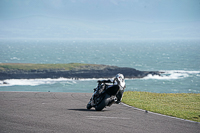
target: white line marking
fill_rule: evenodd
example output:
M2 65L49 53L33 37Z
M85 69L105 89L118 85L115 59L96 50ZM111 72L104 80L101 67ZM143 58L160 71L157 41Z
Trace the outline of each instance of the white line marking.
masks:
M136 110L143 111L147 113L149 113L162 116L171 118L179 120L186 121L194 123L200 124L199 122L188 120L184 119L171 116L161 114L152 112L150 111L148 111L134 107L121 102L122 105L132 108Z
M119 117L114 117L100 116L86 116L88 120L89 119L129 119L131 118Z

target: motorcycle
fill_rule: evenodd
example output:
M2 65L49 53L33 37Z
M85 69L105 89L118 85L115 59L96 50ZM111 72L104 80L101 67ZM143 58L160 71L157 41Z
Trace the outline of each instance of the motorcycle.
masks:
M114 89L108 86L110 86L110 85L103 83L98 83L97 87L94 89L94 93L91 98L86 107L88 109L92 109L90 108L94 107L96 111L100 111L104 109L106 106L110 106L117 101L117 100L116 96L120 89L121 88L117 87Z

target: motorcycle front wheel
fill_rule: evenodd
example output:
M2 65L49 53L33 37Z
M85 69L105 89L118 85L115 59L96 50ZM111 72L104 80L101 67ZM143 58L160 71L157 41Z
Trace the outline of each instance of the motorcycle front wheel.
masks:
M97 105L95 106L95 110L98 111L100 111L108 105L110 98L111 97L107 94L105 94L105 96L103 100Z
M88 103L86 107L87 109L91 109L92 107L91 102L91 98L90 101Z

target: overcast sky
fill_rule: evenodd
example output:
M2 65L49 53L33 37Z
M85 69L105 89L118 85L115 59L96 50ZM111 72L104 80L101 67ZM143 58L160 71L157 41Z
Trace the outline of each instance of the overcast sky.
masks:
M104 39L130 39L163 38L167 39L174 38L200 38L200 0L0 0L0 38L64 38L68 39L75 38L79 39L84 38L89 38L93 39L97 38Z

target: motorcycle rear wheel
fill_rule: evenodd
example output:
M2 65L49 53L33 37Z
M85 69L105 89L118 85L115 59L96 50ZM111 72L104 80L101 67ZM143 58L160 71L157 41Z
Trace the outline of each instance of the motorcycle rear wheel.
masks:
M100 111L108 105L110 98L111 97L107 94L105 94L105 96L103 100L96 106L95 105L95 110L98 111Z

